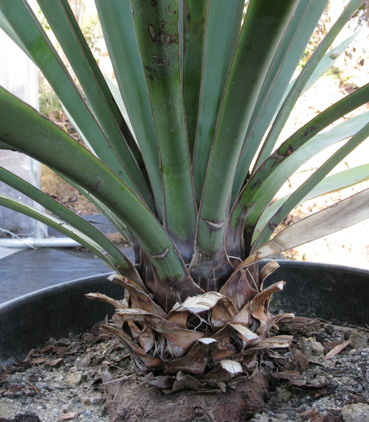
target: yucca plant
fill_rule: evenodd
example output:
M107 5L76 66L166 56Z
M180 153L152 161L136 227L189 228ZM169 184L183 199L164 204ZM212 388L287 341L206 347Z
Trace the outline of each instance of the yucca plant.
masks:
M114 317L104 326L127 346L138 371L152 372L151 382L165 389L222 389L233 376L251 372L259 350L289 346L290 336L271 335L270 330L284 315L272 317L267 310L271 295L283 289L283 281L264 289L264 278L278 267L273 261L259 271L257 261L369 218L368 189L275 233L276 228L296 206L309 199L369 179L369 165L330 175L331 170L369 136L369 113L364 113L326 130L334 122L369 101L369 85L365 85L322 112L286 139L278 138L299 96L326 71L349 44L350 38L330 51L332 42L345 24L361 5L361 0L352 0L298 75L294 72L327 3L323 0L145 0L95 0L106 43L115 74L116 84L105 78L94 59L67 0L36 0L66 56L78 82L73 79L26 0L0 0L1 26L38 66L50 83L86 144L82 146L46 118L3 89L0 93L0 147L25 153L50 167L91 200L130 242L135 252L135 262L131 262L118 248L87 222L44 194L1 167L0 178L42 205L53 214L44 213L1 195L0 204L36 218L78 241L93 251L117 273L110 278L124 287L124 298L112 299L97 293L88 296L111 303L116 309ZM324 149L340 141L345 141L308 179L291 194L275 202L274 198L283 184L301 165Z

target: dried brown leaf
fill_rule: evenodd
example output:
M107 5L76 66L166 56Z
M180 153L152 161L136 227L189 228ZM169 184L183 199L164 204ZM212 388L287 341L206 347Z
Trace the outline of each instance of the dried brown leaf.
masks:
M107 303L111 305L116 309L119 309L124 307L124 306L121 301L111 298L103 294L97 293L88 293L90 294L85 294L85 297L88 299L93 300L97 300L101 302Z
M219 293L230 299L234 306L239 310L247 303L254 298L254 297L258 292L258 287L259 283L257 277L255 280L255 277L248 267L243 269L232 274L232 275L222 288Z
M166 313L149 297L147 293L138 288L135 284L125 277L120 276L119 281L120 279L120 285L124 286L126 290L128 290L130 294L131 308L135 308L144 310L152 314L160 316L164 318L166 317ZM108 279L112 282L111 278L117 275L113 275Z
M337 345L330 350L327 354L324 359L327 360L332 358L335 356L353 342L350 340L348 340L343 342L342 343Z
M185 355L179 358L170 361L165 364L165 373L170 374L175 374L179 371L183 371L187 373L196 374L202 374L204 371L208 362L209 351L206 345L200 343L196 343Z
M303 352L298 349L296 349L293 351L294 357L295 359L302 372L306 372L309 368L309 361L307 358L303 353Z

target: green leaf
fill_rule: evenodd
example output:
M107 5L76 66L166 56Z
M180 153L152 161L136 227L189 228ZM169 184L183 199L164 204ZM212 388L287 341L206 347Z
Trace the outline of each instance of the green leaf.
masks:
M52 169L66 176L92 194L120 218L139 241L151 262L159 280L171 279L174 287L177 280L185 285L188 275L184 265L172 241L157 220L137 195L113 173L110 169L58 127L4 89L0 88L0 141L11 146L15 150L25 153L47 165Z
M156 137L152 114L144 72L136 37L131 9L129 1L111 0L107 8L105 0L96 0L95 2L98 12L109 54L113 67L120 93L118 98L116 90L108 80L108 84L121 111L123 103L133 128L136 139L141 151L150 182L159 218L163 220L163 202L162 181Z
M273 149L278 137L280 134L297 100L311 79L313 74L321 62L326 52L349 19L356 11L361 4L361 0L352 0L345 8L339 18L322 41L317 47L302 71L299 75L294 85L290 91L281 107L264 143L255 167L255 171L269 155Z
M311 175L287 200L278 210L268 222L253 246L253 250L257 249L269 239L273 230L289 213L294 207L298 205L305 196L339 163L358 146L369 137L369 122L360 130Z
M237 168L233 187L232 200L232 204L240 191L255 155L260 146L270 124L281 106L281 102L285 95L294 72L315 28L317 23L323 12L328 1L326 0L314 0L307 2L300 2L297 7L290 21L276 53L265 80L249 125L244 142L243 149Z
M129 129L99 68L80 29L67 0L38 0L40 7L58 40L79 81L92 109L94 114L116 153L148 204L152 204L150 193L139 168L142 162L142 157L136 142Z
M1 194L0 195L0 205L21 213L39 221L51 227L88 248L108 264L109 267L114 268L115 264L113 260L111 260L109 255L107 255L102 247L76 228L53 216L22 203L14 199Z
M115 271L122 272L129 278L139 280L140 278L137 272L131 263L119 249L99 231L82 218L72 212L49 196L30 184L0 166L0 180L13 188L26 195L64 221L61 223L64 228L66 222L71 226L76 228L80 233L84 234L86 239L90 239L95 244L94 249L97 244L104 253L104 259Z
M73 82L67 70L28 4L19 1L7 0L0 0L0 8L21 41L29 53L33 60L44 74L65 107L73 117L79 127L82 131L97 155L112 168L115 173L134 190L137 192L137 189L126 169L119 160L106 136L87 107L80 92ZM136 166L131 156L127 155L125 165L131 163L132 167ZM150 204L150 197L146 198ZM126 168L130 168L129 164Z
M178 33L178 6L176 0L163 0L159 2L143 2L139 0L131 0L132 5L135 27L151 103L159 150L163 183L165 211L164 216L164 226L176 244L185 260L189 261L192 256L196 224L196 214L189 153L185 117L180 80Z
M183 10L181 15L183 20L183 41L181 45L183 52L182 64L183 66L182 74L183 86L183 97L186 114L187 129L191 156L193 151L194 146L197 122L199 101L200 88L203 66L203 61L204 39L206 24L206 20L209 4L209 0L183 0ZM228 9L235 9L234 4L233 6Z
M318 184L302 199L298 205L302 204L311 199L347 188L348 187L356 185L365 181L369 180L369 164L366 164L339 172L325 178ZM271 218L283 204L287 201L291 194L288 194L273 203L267 208L258 221L253 237L252 243L254 243Z
M229 69L235 46L240 33L242 15L244 4L244 0L237 0L232 7L222 0L211 0L209 4L204 45L204 52L203 67L200 97L200 102L198 110L198 118L195 147L193 157L193 163L194 179L197 204L200 204L200 201L212 144L214 136L218 114ZM223 26L230 29L225 33L218 29Z
M366 103L369 99L369 84L368 84L339 101L315 117L295 133L276 150L253 175L239 196L229 218L228 231L228 245L232 244L232 238L236 241L234 247L240 248L240 245L236 245L237 239L243 241L239 233L242 233L245 225L246 241L248 245L251 240L252 234L255 228L257 221L275 195L274 180L272 175L286 159L294 154L301 146L305 144L323 129L346 114ZM258 192L262 188L266 196L259 196ZM273 183L266 183L268 179L273 181ZM258 201L254 200L258 194Z
M299 148L292 154L281 162L279 166L267 177L254 196L253 201L258 210L265 209L286 181L292 176L295 171L313 157L326 148L333 145L338 142L353 136L369 122L369 111L360 115L354 117L342 123L327 131L322 132L315 136Z
M264 80L286 26L297 2L292 0L277 4L266 0L251 2L249 6L232 63L224 93L205 181L198 225L196 253L200 254L204 251L218 252L223 246L224 233L235 169L250 119Z

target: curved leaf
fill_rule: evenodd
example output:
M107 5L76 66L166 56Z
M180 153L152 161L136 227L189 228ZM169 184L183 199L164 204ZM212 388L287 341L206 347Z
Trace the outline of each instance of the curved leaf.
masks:
M274 197L274 183L265 183L279 167L288 157L292 157L295 152L323 129L341 117L369 101L369 83L363 87L339 101L315 117L309 122L301 128L279 147L263 164L253 175L239 196L231 212L227 228L229 237L228 244L232 245L232 239L235 239L233 247L240 251L239 243L243 238L241 234L245 228L246 241L248 249L257 222L259 218ZM255 197L260 189L266 187L268 191L263 197L258 197L258 201L254 201Z
M319 65L326 52L349 19L356 11L363 0L351 0L342 13L327 35L317 47L297 79L294 85L290 91L281 107L264 143L255 167L255 171L269 155L273 149L278 137L282 130L297 100L303 91L306 85L309 81L312 75Z
M260 146L269 126L279 109L282 100L285 96L291 79L301 58L319 19L323 12L328 1L314 0L304 1L299 3L289 23L283 38L277 51L258 99L244 142L243 150L238 163L233 187L232 200L232 204L240 191L255 155Z
M279 233L271 240L250 255L237 269L240 269L255 262L274 254L282 252L351 226L369 218L369 189L365 190L307 217L288 227Z
M298 205L303 198L340 162L359 145L369 137L369 123L349 140L310 176L287 200L278 210L269 221L253 246L253 251L259 247L269 239L274 229L288 214L294 207Z
M297 206L311 199L347 188L348 187L356 185L365 181L369 180L369 164L366 164L359 166L339 172L325 178L302 199ZM258 221L255 231L253 235L252 244L256 241L256 239L260 234L267 224L268 222L281 206L287 201L291 194L288 194L275 202L267 208Z
M124 166L116 155L107 137L87 107L81 93L73 82L70 75L28 4L22 1L0 0L0 8L33 60L43 73L60 99L88 140L97 155L112 168L117 175L134 190L138 192L135 182L139 183L141 178L141 188L146 189L142 177L133 169L138 167L130 153L124 159ZM150 196L145 198L150 204ZM136 175L138 180L132 179Z
M61 219L58 224L65 228L67 222L71 227L78 228L79 232L99 246L103 252L106 262L115 270L119 272L123 272L125 275L133 280L140 279L140 277L130 261L108 238L82 218L71 211L40 190L18 177L2 167L0 167L0 180L10 186L26 195L34 201L41 205Z
M106 166L88 151L55 125L4 89L0 89L0 141L12 146L12 148L22 152L48 165L53 169L63 174L90 192L117 215L126 225L138 239L151 262L157 277L164 284L171 282L167 289L167 299L169 304L174 303L189 292L196 294L202 291L190 280L187 270L172 241L160 224L140 198Z

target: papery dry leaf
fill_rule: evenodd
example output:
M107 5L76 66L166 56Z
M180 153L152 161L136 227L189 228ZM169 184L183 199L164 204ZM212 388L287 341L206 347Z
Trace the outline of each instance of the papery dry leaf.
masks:
M153 348L156 338L155 340L155 335L152 329L151 329L147 326L145 326L138 338L139 343L146 353Z
M280 268L280 266L277 261L273 260L264 265L264 266L260 271L259 275L260 283L260 290L263 290L264 282L266 278L279 268Z
M254 279L254 277L248 267L243 269L232 274L232 275L222 288L219 293L230 299L234 306L239 310L247 303L258 293L258 289L259 281Z
M170 374L175 374L180 371L193 374L202 374L204 371L208 362L209 352L205 344L196 343L194 347L189 350L185 355L177 359L174 359L165 364L165 373Z
M303 352L298 349L295 349L293 352L295 359L300 368L302 372L306 372L309 368L309 361L303 353Z
M147 293L146 293L140 289L128 279L125 277L119 277L120 283L125 289L129 291L130 295L131 307L134 308L141 309L150 313L156 315L160 316L164 318L166 317L166 313L149 297ZM109 277L110 282L112 277L116 278L115 274Z
M353 342L350 340L349 340L342 342L343 343L337 345L330 350L324 358L326 360L333 358L335 356Z
M108 277L108 281L109 281L122 286L123 288L128 283L134 286L142 291L146 293L149 293L146 287L142 281L141 279L137 279L134 281L120 274L115 273Z
M182 372L178 372L176 378L176 379L173 384L173 392L180 391L184 389L199 390L203 387L201 383L193 377L189 375L183 374Z
M121 330L114 327L110 325L102 325L101 328L111 333L116 337L132 352L131 356L135 364L139 370L144 371L148 369L156 369L162 367L162 360L156 357L152 357L145 353L145 351L140 347L126 334Z
M275 336L271 337L258 341L254 344L250 350L253 350L265 348L285 348L289 347L294 337L285 335L280 335L282 336Z
M219 362L219 363L224 370L225 370L233 376L235 376L243 372L242 366L239 363L232 360L223 360Z
M60 358L52 360L48 360L45 362L45 366L55 367L56 366L60 364L64 361L64 358Z
M272 374L273 378L277 379L281 379L290 381L292 380L301 379L302 377L299 371L287 370L285 371L276 372Z
M101 302L107 303L111 305L116 309L119 309L124 307L124 306L121 301L113 299L108 296L104 294L96 293L89 293L84 296L88 299L93 300L97 300Z

